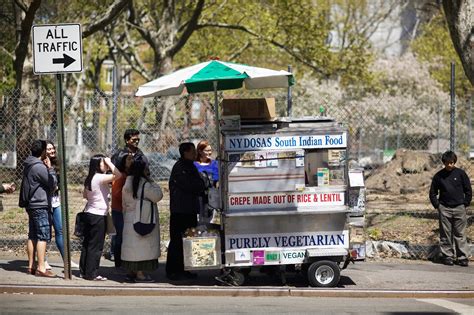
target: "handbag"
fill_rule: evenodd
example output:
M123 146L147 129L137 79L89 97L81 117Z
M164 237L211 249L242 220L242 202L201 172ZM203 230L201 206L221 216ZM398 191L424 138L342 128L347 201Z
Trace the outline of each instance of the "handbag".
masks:
M142 190L139 205L139 209L136 209L138 216L139 214L138 221L133 223L133 227L136 233L142 236L143 236L147 235L151 233L155 227L156 224L155 219L155 207L154 203L148 200L144 200L144 193L146 181L145 182L142 187ZM143 202L145 201L150 202L151 209L150 212L151 212L150 217L150 222L146 223L147 222L142 222L142 218Z
M75 236L80 238L84 237L85 222L85 218L86 214L85 211L84 213L85 207L82 211L77 213L76 216L75 224L74 229L74 234Z
M118 234L116 232L116 230L113 221L112 215L111 215L110 211L107 212L106 221L106 233L111 236Z

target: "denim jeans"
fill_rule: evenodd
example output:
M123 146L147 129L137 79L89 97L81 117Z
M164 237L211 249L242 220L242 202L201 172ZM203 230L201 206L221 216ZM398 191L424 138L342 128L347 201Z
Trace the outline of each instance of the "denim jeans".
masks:
M62 219L61 206L53 208L52 220L55 234L55 239L56 245L62 257L64 258L64 247L63 234L62 223Z
M117 267L117 268L121 266L121 250L123 235L123 231L124 223L123 214L121 211L117 211L113 209L112 210L112 217L114 225L116 230L116 234L113 239L115 240L111 246L111 250L112 252L113 250L115 267Z

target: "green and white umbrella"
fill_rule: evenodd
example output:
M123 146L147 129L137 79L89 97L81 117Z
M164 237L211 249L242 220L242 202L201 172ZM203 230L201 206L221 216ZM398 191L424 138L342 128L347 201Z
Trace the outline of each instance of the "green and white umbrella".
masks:
M279 71L240 64L220 61L218 60L212 60L182 69L149 82L139 87L136 96L148 97L176 95L181 95L185 88L189 94L196 93L235 89L244 87L248 89L281 88L289 87L294 84L294 79L292 73L285 71Z
M240 64L216 60L213 60L181 69L140 86L135 96L147 97L181 95L186 87L187 93L214 92L215 105L217 143L220 151L219 124L219 116L217 91L242 88L244 86L248 89L285 88L292 86L294 83L294 78L292 73L285 71L279 71Z

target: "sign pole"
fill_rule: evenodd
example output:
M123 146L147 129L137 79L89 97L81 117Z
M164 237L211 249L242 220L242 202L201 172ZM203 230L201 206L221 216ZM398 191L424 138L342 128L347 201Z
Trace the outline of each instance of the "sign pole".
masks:
M64 115L63 108L63 92L62 83L63 75L59 73L60 74L56 74L56 101L58 129L58 145L60 168L60 191L61 203L62 225L64 244L64 276L65 280L71 280L71 271L70 246L69 223L69 215L68 206L66 168L65 150L64 127L64 123L63 119Z
M36 74L55 74L56 78L56 94L57 126L58 154L60 171L59 184L61 203L62 225L64 244L64 276L65 280L71 280L70 237L67 186L65 148L64 125L63 90L62 83L63 73L83 72L82 47L82 36L81 25L77 23L65 23L61 24L32 25L33 71Z

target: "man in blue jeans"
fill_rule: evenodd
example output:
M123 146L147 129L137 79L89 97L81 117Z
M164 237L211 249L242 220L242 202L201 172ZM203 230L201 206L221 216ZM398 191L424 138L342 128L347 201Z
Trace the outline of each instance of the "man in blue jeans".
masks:
M55 172L48 157L46 155L46 141L40 140L34 140L31 146L31 155L25 159L24 164L23 176L20 191L19 206L25 208L28 214L29 220L29 229L27 245L28 259L28 273L44 277L56 277L50 270L46 270L45 259L46 245L51 239L51 194L57 184ZM38 260L37 265L34 264L35 258L35 252Z

